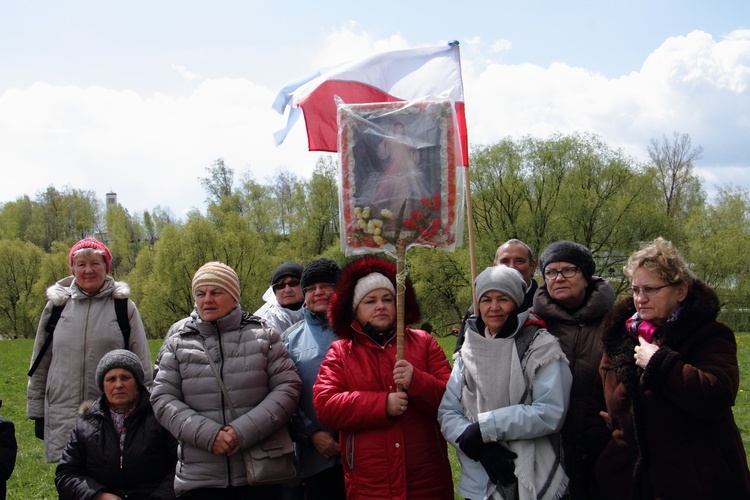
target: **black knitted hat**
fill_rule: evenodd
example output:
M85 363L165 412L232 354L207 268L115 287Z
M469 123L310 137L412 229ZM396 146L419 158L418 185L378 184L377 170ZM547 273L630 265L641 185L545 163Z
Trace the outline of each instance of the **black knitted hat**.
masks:
M305 267L301 275L301 285L303 290L309 286L316 283L337 283L341 270L339 266L335 261L325 258L318 258L308 263Z
M271 283L273 284L282 278L286 277L290 277L298 279L301 279L302 274L303 270L303 266L295 262L291 261L287 261L278 266L275 270L273 274Z
M595 263L591 251L586 247L580 244L569 241L558 241L547 246L540 256L541 273L543 275L548 264L555 262L567 262L575 265L580 269L589 282L595 271Z

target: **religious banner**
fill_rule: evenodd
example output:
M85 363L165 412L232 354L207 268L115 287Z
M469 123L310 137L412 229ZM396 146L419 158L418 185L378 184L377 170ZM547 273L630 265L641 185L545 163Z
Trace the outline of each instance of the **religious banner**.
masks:
M341 164L341 190L340 202L342 250L351 255L383 251L395 256L397 245L406 248L415 245L425 246L452 251L460 240L463 223L463 175L457 175L457 165L461 164L462 152L457 130L456 112L451 100L420 100L416 101L338 105L339 142L338 147Z

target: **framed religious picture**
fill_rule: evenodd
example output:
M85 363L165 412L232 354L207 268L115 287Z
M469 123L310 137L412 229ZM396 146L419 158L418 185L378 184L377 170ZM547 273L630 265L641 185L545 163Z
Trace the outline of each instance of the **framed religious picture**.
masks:
M342 246L347 255L383 251L394 254L397 242L405 246L418 245L451 249L456 244L458 224L457 207L461 197L457 197L456 159L461 156L452 101L412 101L408 102L338 105L339 149L342 173L340 202Z

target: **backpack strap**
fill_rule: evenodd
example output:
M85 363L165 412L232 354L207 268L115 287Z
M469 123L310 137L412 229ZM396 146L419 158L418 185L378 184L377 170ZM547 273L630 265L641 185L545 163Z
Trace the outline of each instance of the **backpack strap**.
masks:
M128 317L128 298L114 298L114 304L117 321L123 336L125 347L125 349L129 350L129 342L131 329Z
M515 339L515 343L519 359L525 367L523 362L525 354L535 338L537 333L540 329L540 326L533 324L523 327Z
M53 306L51 314L45 327L47 335L43 344L28 373L30 378L37 369L42 359L52 343L54 331L60 318L65 304ZM128 298L114 298L114 306L118 324L123 336L125 348L129 350L129 344L131 329L128 317Z
M62 303L64 304L53 306L51 313L45 328L47 335L43 344L39 352L33 362L28 374L30 378L37 369L42 359L52 343L53 335L55 329L66 303Z
M519 359L521 363L522 370L525 372L526 368L526 360L524 359L529 348L536 338L538 333L541 328L538 324L529 324L523 327L515 339L515 343ZM520 404L524 403L530 391L531 387L526 387L524 392L518 403Z

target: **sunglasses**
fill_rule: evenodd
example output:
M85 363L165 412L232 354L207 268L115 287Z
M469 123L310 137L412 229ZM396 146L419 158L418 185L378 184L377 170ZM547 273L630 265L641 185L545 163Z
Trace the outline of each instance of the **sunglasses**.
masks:
M276 291L280 291L284 289L288 286L288 287L293 288L299 286L300 286L300 280L290 280L290 281L282 283L276 283L272 285L273 290Z

